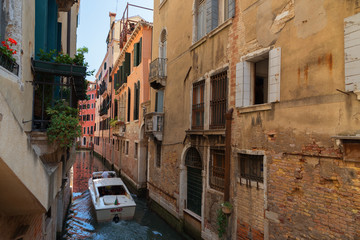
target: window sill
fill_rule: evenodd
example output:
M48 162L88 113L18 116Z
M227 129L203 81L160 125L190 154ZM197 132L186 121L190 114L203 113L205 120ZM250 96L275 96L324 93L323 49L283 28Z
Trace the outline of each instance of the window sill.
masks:
M2 66L0 64L0 75L7 79L11 80L13 82L18 82L20 81L20 77L12 72L11 72Z
M184 209L183 211L192 217L201 222L201 217L195 213L188 209Z
M246 107L237 107L238 113L242 114L244 113L248 113L261 111L265 111L272 110L272 104L270 103L266 103L264 104L254 105Z
M225 129L217 129L201 130L196 129L192 130L188 130L187 129L186 134L193 135L224 135L225 137Z
M224 29L228 27L228 26L232 24L233 19L231 18L230 18L224 22L214 29L197 41L191 46L190 47L190 51L191 51L203 44L209 38L211 38L220 32Z
M160 3L159 8L159 10L162 8L167 1L168 0L164 0Z
M242 185L246 186L246 181L248 181L244 178L241 178L237 177L237 183L238 183ZM257 188L257 182L255 181L250 180L250 183L251 187ZM265 190L264 189L264 184L259 182L258 185L259 185L259 189Z

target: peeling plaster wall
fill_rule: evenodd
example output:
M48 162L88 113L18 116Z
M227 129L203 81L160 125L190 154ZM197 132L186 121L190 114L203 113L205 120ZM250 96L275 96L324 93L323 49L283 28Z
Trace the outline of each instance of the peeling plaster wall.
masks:
M347 95L336 90L344 90L344 18L360 12L360 4L356 0L340 1L321 0L317 1L299 0L266 0L262 1L248 0L237 4L235 18L229 34L230 76L230 106L235 107L235 93L236 65L242 56L262 48L271 47L281 47L281 72L280 101L269 105L268 110L250 107L246 110L239 108L234 111L232 143L232 196L237 205L238 212L233 216L232 236L238 235L238 240L255 230L261 231L265 239L357 239L360 235L358 226L360 207L359 163L344 161L342 149L331 136L340 135L352 135L359 134L359 121L360 103L351 91ZM264 151L267 159L267 175L268 182L264 192L264 204L258 203L264 213L253 221L245 218L242 208L251 209L247 198L236 180L239 175L238 151L250 151L259 150ZM252 196L254 205L262 194ZM262 222L263 228L259 227L258 221ZM257 210L253 209L250 214L255 214Z

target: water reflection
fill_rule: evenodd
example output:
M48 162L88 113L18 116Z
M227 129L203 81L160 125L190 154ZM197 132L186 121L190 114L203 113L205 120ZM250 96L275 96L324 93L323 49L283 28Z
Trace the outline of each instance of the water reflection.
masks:
M76 239L86 239L101 240L106 239L129 240L133 239L136 240L148 239L153 240L159 240L172 239L177 240L183 239L171 227L154 213L148 209L145 200L137 198L134 194L133 197L137 204L133 221L121 221L118 223L111 222L101 223L97 223L94 217L89 191L87 189L87 182L93 171L99 171L106 170L100 160L92 155L88 152L77 152L76 161L73 167L73 203L71 204L65 226L65 233L63 239L75 240Z

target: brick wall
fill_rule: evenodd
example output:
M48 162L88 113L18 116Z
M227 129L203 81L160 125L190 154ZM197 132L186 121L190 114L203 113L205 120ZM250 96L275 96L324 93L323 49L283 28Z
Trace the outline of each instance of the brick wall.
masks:
M29 227L25 234L23 238L25 240L42 240L43 238L42 232L43 222L43 214L36 214L32 215L15 216L11 217L5 216L0 215L0 232L1 234L0 239L5 239L3 240L12 239L17 236L20 231L20 227L24 225L24 226L28 225Z
M237 183L237 191L236 195L237 209L237 239L246 239L250 236L253 236L254 238L248 238L250 239L263 239L264 229L264 189L258 189L255 187L248 187L245 185L240 185L240 183Z
M269 230L271 239L360 239L360 234L359 222L360 218L360 180L358 176L360 175L360 167L359 163L346 162L333 157L315 157L303 155L286 155L281 158L274 158L269 167L270 184L268 186L268 210L278 213L278 221L270 221ZM308 146L306 150L314 151L314 146Z

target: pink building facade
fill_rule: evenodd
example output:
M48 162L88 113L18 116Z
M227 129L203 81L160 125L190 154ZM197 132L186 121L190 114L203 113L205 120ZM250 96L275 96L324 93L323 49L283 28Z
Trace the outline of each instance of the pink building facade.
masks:
M88 99L87 100L79 101L79 118L82 129L82 136L79 140L79 147L82 148L90 148L92 149L94 145L94 132L96 127L95 124L95 117L96 101L96 97L97 85L94 83L89 83L87 91L87 95Z

